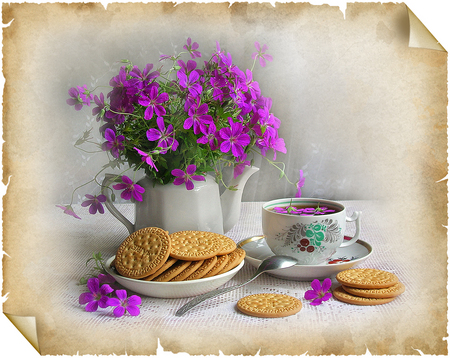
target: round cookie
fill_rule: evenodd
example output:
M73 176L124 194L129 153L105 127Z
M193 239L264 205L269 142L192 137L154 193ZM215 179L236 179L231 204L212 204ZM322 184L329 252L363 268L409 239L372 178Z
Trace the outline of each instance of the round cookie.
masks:
M218 236L218 235L210 232L198 231L181 231L170 234L171 244L171 249L170 256L179 260L194 261L204 260L216 256L222 247L222 242Z
M351 294L345 291L342 286L338 286L333 292L333 296L338 300L347 303L357 305L379 305L387 303L392 301L397 297L381 298L375 298L359 297Z
M216 263L217 261L217 256L214 256L214 257L204 260L202 265L194 272L185 279L187 281L197 279L199 279L205 276L212 268Z
M337 281L343 285L349 287L362 288L367 289L380 288L384 288L392 286L399 282L398 278L395 274L385 271L376 269L366 268L360 268L358 269L352 269L346 270L339 272L336 276Z
M166 261L171 250L171 240L167 232L162 229L154 227L149 227L138 230L127 237L118 248L114 262L115 267L119 274L126 277L138 279L148 276L157 271Z
M216 275L221 271L228 261L229 259L228 255L219 255L221 256L217 256L217 261L215 264L207 274L202 277L204 278L211 277Z
M186 267L183 271L169 281L182 281L192 274L193 273L203 264L204 260L200 260L202 261L191 261L189 266Z
M228 254L234 251L237 247L236 243L230 238L224 235L218 235L219 238L222 242L222 248L218 254L216 255L223 255Z
M178 260L173 258L171 258L169 257L167 261L161 266L161 268L156 271L156 272L149 276L142 278L142 280L149 281L153 280L155 278L161 274L175 264Z
M160 275L153 279L153 281L160 282L167 282L179 274L191 264L191 262L190 261L186 261L178 260L174 265L167 270L160 274Z
M403 283L399 282L390 287L385 288L373 289L365 289L342 286L345 291L355 296L371 298L384 298L395 297L400 295L405 292L405 287Z
M272 318L289 316L297 313L302 309L302 305L301 301L294 297L282 294L261 293L247 296L240 299L237 304L237 308L243 313L251 316Z
M218 274L222 274L226 272L231 270L240 264L244 259L246 254L245 250L244 250L240 248L236 248L234 251L229 254L228 255L229 259L225 266L222 269Z

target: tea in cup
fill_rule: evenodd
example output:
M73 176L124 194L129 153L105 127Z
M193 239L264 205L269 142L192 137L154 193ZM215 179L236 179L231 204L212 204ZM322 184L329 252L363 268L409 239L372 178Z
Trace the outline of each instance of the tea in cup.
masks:
M337 248L351 245L359 239L361 224L360 220L361 212L356 210L351 217L347 217L344 205L335 201L312 198L287 198L269 201L262 206L262 228L267 244L276 255L286 255L296 258L301 265L315 265L323 263L335 253ZM356 222L356 231L354 236L348 240L343 240L347 222Z

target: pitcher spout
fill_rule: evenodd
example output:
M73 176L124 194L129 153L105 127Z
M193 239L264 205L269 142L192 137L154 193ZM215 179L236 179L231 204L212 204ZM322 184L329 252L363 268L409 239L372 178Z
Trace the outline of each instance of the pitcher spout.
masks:
M240 216L241 205L241 201L244 187L249 178L260 169L252 166L246 166L242 174L237 177L232 179L228 187L236 187L236 190L227 190L222 194L220 198L222 210L223 222L223 228L224 234L231 229L237 222Z

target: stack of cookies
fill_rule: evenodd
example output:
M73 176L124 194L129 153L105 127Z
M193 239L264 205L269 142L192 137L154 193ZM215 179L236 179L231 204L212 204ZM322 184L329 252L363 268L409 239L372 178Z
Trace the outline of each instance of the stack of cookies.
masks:
M333 296L337 299L344 302L357 305L377 305L390 302L405 291L405 286L401 283L396 275L386 271L368 268L360 268L358 269L351 269L343 271L337 274L336 279L342 285L333 290Z
M226 236L210 232L200 231L181 231L170 234L165 230L154 227L149 227L137 231L126 238L118 248L113 265L119 274L125 277L158 282L168 282L192 280L218 275L226 272L238 266L245 259L245 250L236 247L236 243Z

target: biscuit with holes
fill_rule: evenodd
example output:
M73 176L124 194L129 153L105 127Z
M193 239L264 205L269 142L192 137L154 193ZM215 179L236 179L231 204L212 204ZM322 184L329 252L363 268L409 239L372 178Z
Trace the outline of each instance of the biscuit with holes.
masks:
M148 276L155 272L165 263L169 256L171 249L171 240L167 231L154 227L147 227L139 230L131 234L121 243L116 253L114 264L117 271L123 276L131 278L138 279Z
M253 316L260 317L271 318L284 317L296 314L302 309L302 304L300 300L291 296L282 294L262 293L247 296L240 299L237 303L237 307L242 313Z
M179 274L191 264L191 262L189 261L178 260L173 266L168 269L152 280L152 281L159 282L168 282L172 279Z
M185 278L186 281L188 281L202 278L203 277L209 272L216 263L217 261L217 256L214 256L214 257L204 260L202 265L196 270L192 274Z
M190 265L186 267L183 271L169 281L182 281L184 280L194 272L203 264L204 260L200 260L202 261L190 261Z
M194 261L204 260L216 256L222 247L222 242L216 233L209 232L191 230L193 231L181 231L170 234L171 242L171 247L170 256L179 260Z
M353 295L344 290L342 286L340 286L333 290L333 296L338 300L347 303L355 305L379 305L387 303L393 301L396 297L379 298L361 297Z
M378 288L384 288L392 286L399 282L398 278L395 274L385 271L376 269L368 268L358 268L356 269L350 269L339 272L336 276L337 281L343 285L349 287L369 289Z
M229 259L227 263L218 274L222 274L231 270L239 265L245 258L246 254L245 250L244 250L240 248L236 248L234 251L229 254L228 255Z
M207 274L202 277L204 278L211 277L216 275L221 271L228 261L229 259L228 255L219 255L221 256L217 256L217 261L216 263Z
M390 287L384 288L367 289L357 288L342 286L345 291L355 296L371 298L384 298L395 297L400 295L405 292L405 287L403 283L399 282Z
M142 278L142 280L149 281L153 280L155 278L167 270L172 266L179 260L172 258L169 257L167 261L163 264L161 268L156 271L156 272L149 276Z
M224 235L218 235L218 237L222 242L222 248L220 251L217 255L223 255L228 254L234 251L237 247L236 243L230 238Z

